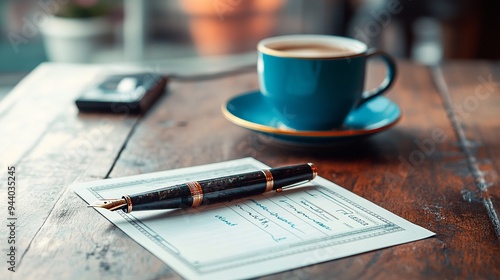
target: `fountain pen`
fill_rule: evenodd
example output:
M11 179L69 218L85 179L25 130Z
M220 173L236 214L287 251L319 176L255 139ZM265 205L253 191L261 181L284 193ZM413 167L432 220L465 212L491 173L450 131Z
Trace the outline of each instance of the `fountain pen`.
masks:
M120 199L103 199L98 201L88 207L103 208L112 211L121 210L127 213L134 211L187 208L227 201L259 194L273 190L280 193L284 188L307 182L315 178L317 174L317 167L311 163L268 169L205 180L193 181L141 193L130 195L125 195Z

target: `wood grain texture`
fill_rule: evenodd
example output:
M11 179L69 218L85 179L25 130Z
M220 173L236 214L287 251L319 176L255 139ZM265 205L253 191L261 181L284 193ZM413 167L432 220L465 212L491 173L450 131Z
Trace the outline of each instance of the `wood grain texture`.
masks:
M55 204L67 190L67 186L78 177L102 178L113 162L121 146L113 145L124 141L134 122L129 120L110 118L106 121L100 117L76 118L78 112L72 103L73 98L79 93L78 89L93 78L100 70L94 67L53 67L45 65L39 68L16 88L0 105L0 129L1 165L0 181L2 185L0 189L0 207L7 212L7 190L4 183L7 173L7 166L16 166L17 184L16 195L17 237L16 244L18 265L22 260L22 256L28 251L32 241L49 216ZM7 227L0 227L0 236L7 236ZM77 79L72 79L73 75L82 75Z
M21 279L93 278L98 279L180 279L174 271L92 210L84 208L84 203L69 188L69 183L105 177L111 167L111 178L215 162L251 156L273 167L313 161L318 167L320 176L333 181L406 219L436 232L437 237L267 276L262 279L328 279L475 278L498 278L500 274L500 246L490 219L481 200L476 200L477 185L467 157L446 111L446 101L436 86L432 70L401 61L398 80L388 96L402 107L403 119L397 126L362 142L329 149L300 149L280 146L261 136L231 124L221 114L219 105L232 96L258 87L256 73L250 73L209 81L171 83L170 90L147 115L136 124L134 119L111 120L115 129L105 136L98 152L88 153L78 164L57 172L58 176L46 176L41 164L52 164L47 156L65 157L67 152L57 153L58 147L68 147L62 139L84 141L85 133L97 125L99 116L79 117L70 109L59 113L55 124L33 136L41 139L25 156L19 155L25 174L32 173L29 185L43 191L40 196L48 198L45 215L29 210L27 205L38 202L25 198L22 206L26 215L33 215L32 240L15 277ZM486 171L485 180L498 184L498 180L486 179L498 172L499 149L498 142L497 94L482 107L480 114L469 119L464 128L469 138L482 142L476 151L478 162L489 164L487 168L480 164L479 171ZM462 76L494 73L494 81L499 81L497 65L482 63L475 65L451 64L441 69L452 98L466 98L468 93L461 91L464 86L474 87L474 81L467 82ZM369 76L368 85L375 85L384 73L377 63ZM487 188L493 204L498 205L495 184ZM127 143L115 164L118 147Z
M500 240L500 222L499 218L500 201L499 170L500 146L497 141L500 137L500 84L500 65L487 64L474 62L464 62L460 63L448 64L434 70L435 80L445 101L449 119L453 126L457 135L459 145L465 155L472 182L463 188L462 192L464 200L470 203L482 203L488 215L497 236Z
M1 153L0 194L2 198L0 202L3 218L7 208L5 177L7 166L16 166L16 205L17 227L16 246L17 272L11 276L22 280L26 275L33 278L51 269L55 264L47 264L43 257L38 259L46 264L42 270L32 270L34 263L24 258L32 247L39 256L45 255L44 251L32 246L39 233L46 225L58 226L60 231L64 231L65 224L60 222L66 220L66 214L79 208L69 207L57 213L53 212L54 206L61 199L68 195L77 198L68 187L75 180L94 180L106 176L128 136L137 119L125 116L79 115L73 102L84 86L97 76L102 69L90 66L61 66L48 64L40 67L24 81L0 103L0 141ZM67 246L66 240L55 236L52 243L43 245L56 248L58 244ZM7 227L0 227L0 236L7 236ZM50 217L57 217L53 224L47 223ZM41 240L49 240L45 236Z

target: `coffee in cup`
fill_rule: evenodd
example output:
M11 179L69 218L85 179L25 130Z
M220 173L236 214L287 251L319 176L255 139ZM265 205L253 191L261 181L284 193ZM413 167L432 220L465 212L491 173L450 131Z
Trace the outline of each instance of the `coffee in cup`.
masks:
M326 57L335 56L333 57L342 56L347 56L351 55L356 54L356 50L334 46L318 44L287 45L276 46L272 49L274 50L285 53L292 57L302 57L315 58Z

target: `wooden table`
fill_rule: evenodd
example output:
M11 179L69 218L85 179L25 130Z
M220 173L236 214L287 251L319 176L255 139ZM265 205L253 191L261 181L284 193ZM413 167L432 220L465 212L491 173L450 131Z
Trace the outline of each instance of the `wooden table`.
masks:
M16 166L16 273L6 272L9 229L4 225L0 227L2 255L2 278L6 275L16 279L178 279L176 272L129 238L95 211L85 208L85 204L69 187L74 183L179 168L251 156L271 166L277 166L310 161L318 164L320 175L412 222L437 233L437 237L267 276L263 279L412 279L416 278L449 279L462 278L491 279L500 277L500 179L500 64L470 61L446 63L433 69L400 60L398 80L387 96L400 105L404 117L395 127L360 143L329 149L292 149L269 143L265 138L229 123L221 114L220 105L232 96L258 87L256 73L246 73L218 79L194 82L171 81L168 92L147 115L141 117L122 115L79 114L72 102L80 89L102 70L98 67L68 66L45 64L38 68L17 86L0 104L0 190L2 223L7 221L7 166ZM376 84L383 73L371 70L368 85Z

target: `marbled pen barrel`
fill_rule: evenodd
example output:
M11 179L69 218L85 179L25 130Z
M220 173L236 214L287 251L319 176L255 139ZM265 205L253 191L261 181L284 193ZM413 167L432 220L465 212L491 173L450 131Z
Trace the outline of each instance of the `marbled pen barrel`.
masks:
M137 194L123 197L132 205L132 211L196 207L196 206L228 201L254 195L261 194L267 191L280 189L287 186L314 179L317 172L316 167L312 164L299 164L301 165L290 166L246 173L205 180L190 182L152 191Z

